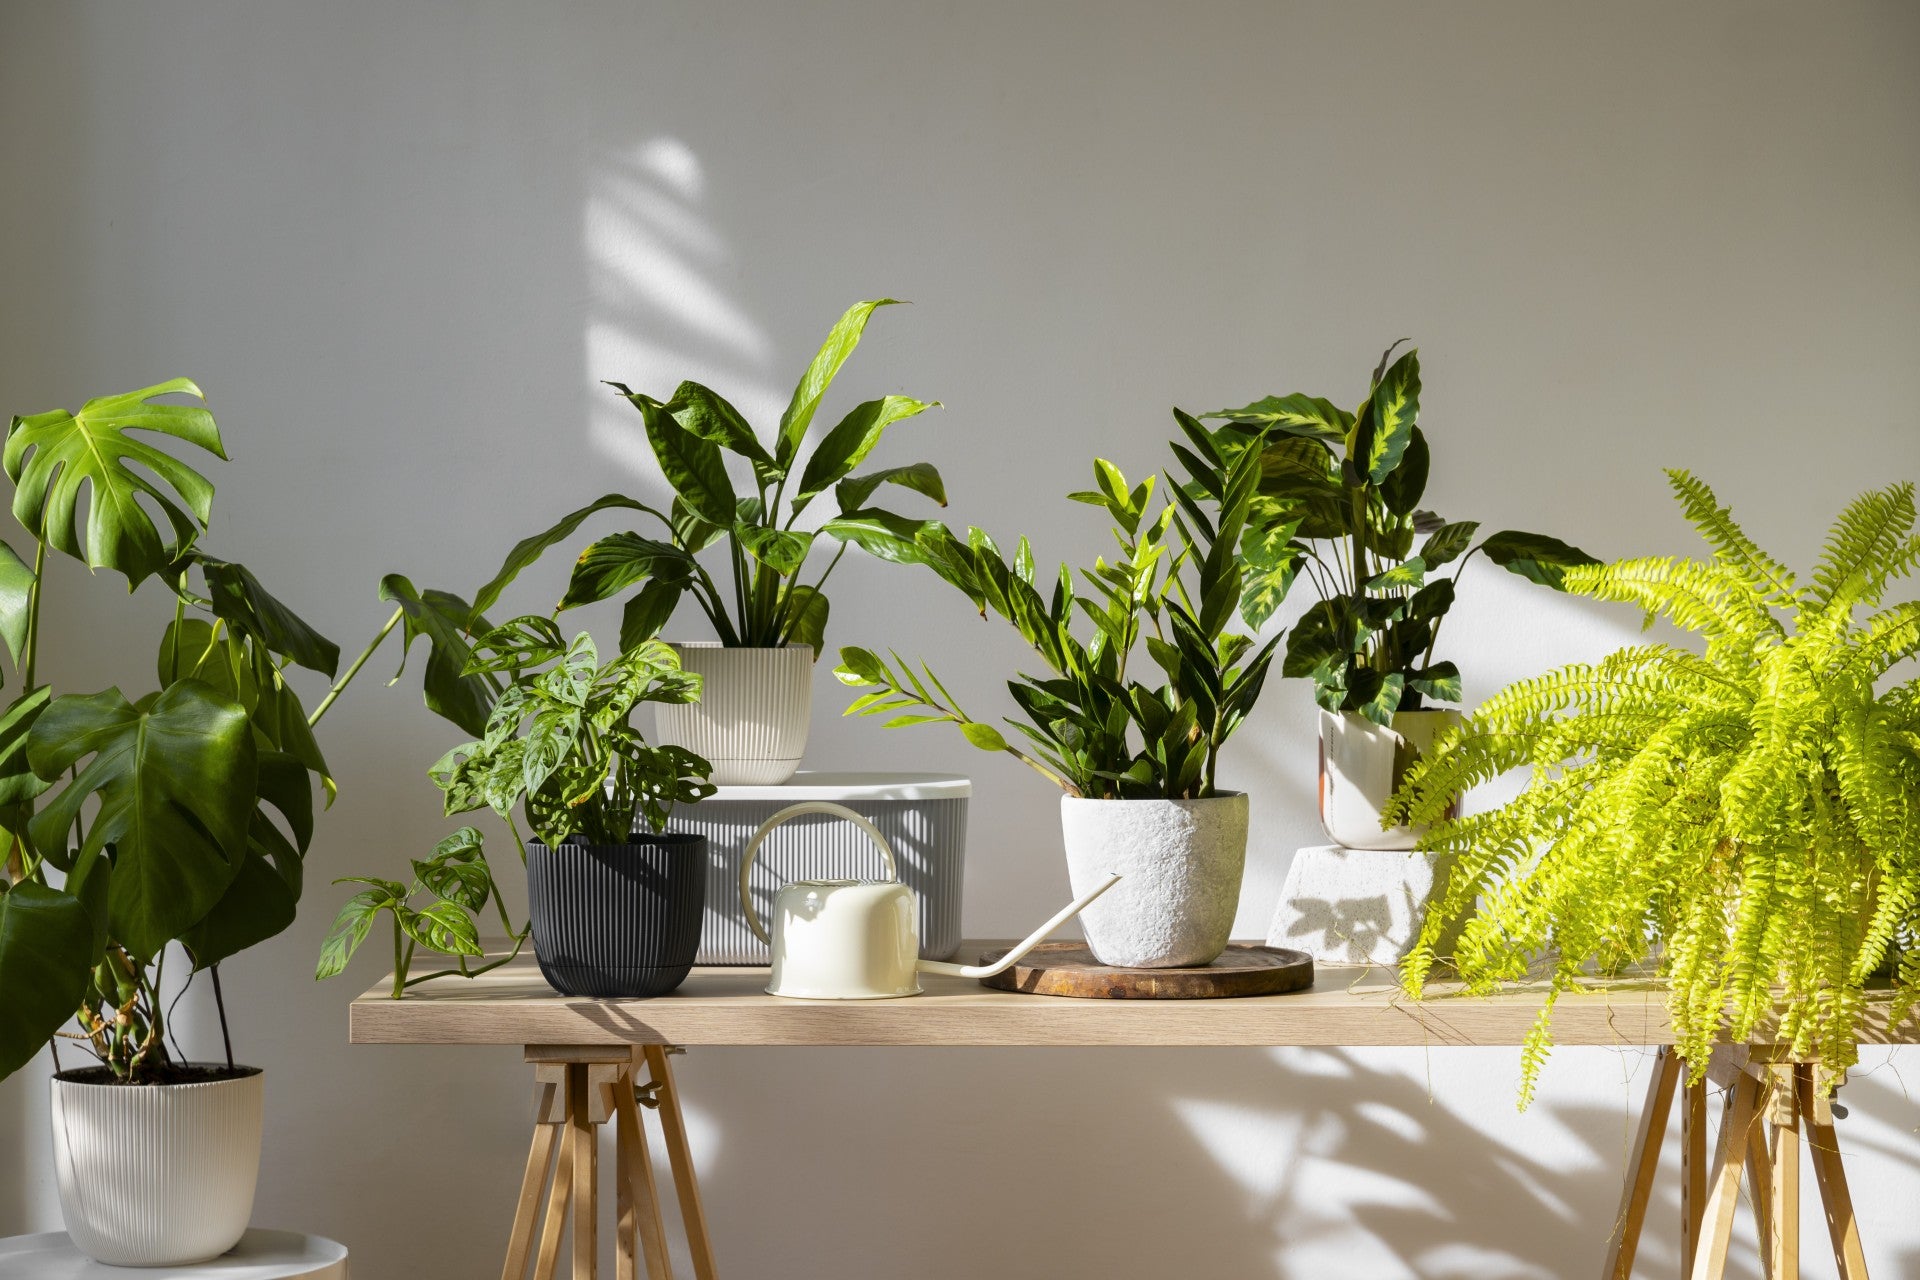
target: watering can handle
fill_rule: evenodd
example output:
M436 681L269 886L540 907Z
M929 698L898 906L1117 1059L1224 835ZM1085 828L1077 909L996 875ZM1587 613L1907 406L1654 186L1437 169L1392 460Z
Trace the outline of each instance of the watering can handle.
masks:
M864 831L885 860L889 879L898 881L898 872L891 848L879 831L868 819L848 807L828 801L808 801L789 806L776 812L758 828L748 842L739 875L740 898L749 927L761 942L771 944L770 935L753 902L750 890L750 872L759 848L773 829L793 818L816 814L830 815L850 821Z

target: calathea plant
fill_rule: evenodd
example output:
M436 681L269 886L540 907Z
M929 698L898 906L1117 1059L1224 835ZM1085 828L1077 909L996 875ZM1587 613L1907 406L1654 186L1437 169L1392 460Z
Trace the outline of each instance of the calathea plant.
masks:
M1263 476L1246 535L1246 553L1256 571L1241 610L1248 625L1258 627L1271 616L1294 573L1305 572L1319 599L1292 628L1282 669L1285 676L1311 678L1317 703L1329 711L1355 712L1386 726L1395 711L1460 700L1461 684L1456 664L1433 659L1439 628L1452 604L1460 574L1474 553L1535 582L1558 588L1566 567L1594 562L1587 554L1548 536L1503 530L1477 542L1478 522L1447 520L1419 507L1429 478L1430 452L1418 420L1421 388L1417 351L1394 357L1391 348L1380 358L1366 399L1351 413L1320 397L1289 393L1203 416L1228 421L1213 438L1215 449L1257 448ZM1193 437L1198 425L1181 414L1183 430Z
M288 676L295 665L333 677L339 650L273 596L244 566L213 555L197 542L209 522L214 488L205 476L154 442L167 437L224 460L222 437L207 409L161 398L202 395L192 381L178 379L133 392L88 401L77 414L59 410L10 420L4 454L16 519L35 545L32 565L0 544L0 631L22 690L0 716L0 834L6 871L0 878L0 1077L16 1070L57 1034L83 1043L119 1081L164 1084L184 1071L159 995L169 945L178 943L196 972L212 969L216 995L220 962L282 931L294 918L314 816L312 783L335 789L311 728L366 658L364 654L309 716ZM124 577L130 590L158 580L172 596L172 615L158 646L158 689L130 698L119 689L57 696L37 679L44 646L43 598L49 549Z
M1246 582L1238 550L1260 483L1260 454L1245 448L1231 465L1202 429L1198 443L1206 457L1182 452L1188 476L1154 512L1155 477L1130 488L1119 468L1102 459L1094 464L1096 489L1070 495L1107 511L1122 554L1080 574L1091 595L1079 595L1073 572L1063 564L1048 594L1042 595L1030 546L1023 536L1011 561L977 528L964 544L941 527L920 536L924 561L967 594L983 617L990 611L1012 624L1045 664L1049 674L1009 680L1008 691L1025 718L1008 720L1024 744L1011 743L997 726L970 717L929 670L854 647L842 648L838 679L863 690L846 714L888 715L887 726L952 722L975 747L1011 754L1075 797L1193 799L1214 795L1219 751L1257 700L1276 645L1228 631ZM1143 664L1150 661L1165 679L1151 684L1141 678Z
M918 561L923 523L869 504L882 485L904 487L945 505L945 489L937 469L924 462L854 473L892 425L939 405L892 394L855 405L802 460L809 431L830 385L859 342L873 311L894 299L857 302L840 318L802 376L770 439L763 440L734 406L707 386L686 380L665 401L610 383L638 411L648 442L676 496L666 511L626 495L608 494L517 545L475 601L476 611L486 608L515 576L600 510L632 510L653 520L655 537L627 531L599 539L579 554L560 610L627 594L621 631L623 649L657 635L684 596L691 596L727 647L776 647L795 641L819 650L829 614L824 585L849 543L890 561ZM798 527L813 502L832 489L838 512L812 529ZM803 573L822 542L836 544L825 568L810 582ZM708 569L702 554L723 548L721 579ZM743 460L743 490L728 469L727 453Z
M601 664L592 636L584 631L568 643L550 618L526 615L477 638L465 676L500 673L506 681L480 739L454 748L429 770L450 816L490 807L512 832L523 864L528 854L513 812L520 808L535 836L550 847L572 840L601 845L623 844L635 830L664 833L674 805L695 802L713 793L708 762L678 747L648 745L629 719L643 702L689 702L699 698L700 677L684 671L671 647L649 639ZM326 978L342 972L383 911L390 917L394 951L393 998L415 984L446 976L477 976L515 958L528 937L529 926L514 927L500 899L478 829L464 826L437 846L430 858L414 862L411 882L353 876L338 882L367 885L342 908L322 950L315 977ZM514 947L507 954L473 965L483 954L473 916L491 900ZM456 967L411 975L416 948L456 958Z
M1395 803L1403 819L1433 823L1422 848L1459 854L1457 867L1402 975L1411 992L1421 994L1447 923L1471 911L1454 958L1470 989L1484 992L1544 961L1552 972L1548 1001L1525 1047L1525 1091L1529 1093L1549 1043L1552 1000L1593 971L1609 975L1651 957L1664 979L1678 1046L1698 1079L1718 1037L1746 1043L1777 1014L1768 1034L1839 1074L1853 1063L1869 978L1892 970L1892 1022L1904 1019L1920 992L1920 679L1882 689L1887 673L1920 650L1920 600L1884 606L1888 586L1920 566L1913 485L1865 493L1838 517L1816 569L1804 582L1748 538L1706 485L1680 471L1668 473L1686 514L1714 550L1711 560L1644 558L1564 571L1569 592L1631 604L1698 637L1697 645L1643 644L1513 685L1487 701L1418 766ZM1529 775L1518 797L1492 811L1446 819L1447 796L1514 769Z

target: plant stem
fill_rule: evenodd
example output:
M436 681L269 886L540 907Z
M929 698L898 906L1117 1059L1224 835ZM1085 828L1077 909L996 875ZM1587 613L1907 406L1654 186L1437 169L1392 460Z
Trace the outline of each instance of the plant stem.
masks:
M493 961L472 969L443 969L408 979L394 995L396 999L401 998L405 988L447 976L477 977L502 966L517 957L530 934L530 927L515 935L515 944L511 952ZM460 957L464 967L465 957Z
M404 992L406 968L402 947L402 932L397 913L392 923L394 962L394 983L390 998L399 999Z
M374 638L333 686L308 718L310 727L317 724L325 713L404 616L404 609L397 609Z
M225 1006L219 967L217 963L209 967L220 1024L227 1068L231 1069L235 1066L231 1041L228 1017Z
M35 676L38 653L38 636L41 596L46 553L46 542L42 539L37 541L32 585L29 592L28 613L24 658L22 664L24 688L30 692L35 686Z

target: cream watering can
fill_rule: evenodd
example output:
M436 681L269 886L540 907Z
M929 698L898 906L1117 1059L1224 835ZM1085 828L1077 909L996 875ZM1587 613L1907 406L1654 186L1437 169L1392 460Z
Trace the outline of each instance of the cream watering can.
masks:
M741 900L749 926L771 949L770 994L801 999L854 1000L920 995L919 972L978 979L993 976L1012 966L1044 938L1119 881L1118 873L1059 912L995 964L973 966L919 959L916 895L900 882L891 848L873 824L855 811L827 801L800 803L778 811L757 829L747 847L739 878ZM778 890L773 904L771 937L752 900L748 882L755 856L770 831L791 818L824 813L855 823L868 837L887 863L888 878L882 881L808 880L789 883Z

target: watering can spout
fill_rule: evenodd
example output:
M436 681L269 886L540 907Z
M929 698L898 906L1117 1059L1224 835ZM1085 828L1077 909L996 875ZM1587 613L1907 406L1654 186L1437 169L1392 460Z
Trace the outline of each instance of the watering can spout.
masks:
M985 965L967 965L921 959L915 963L919 972L973 979L982 979L996 976L1016 964L1058 927L1077 914L1119 882L1122 876L1116 872L1095 888L1078 898L1047 921L993 964Z

